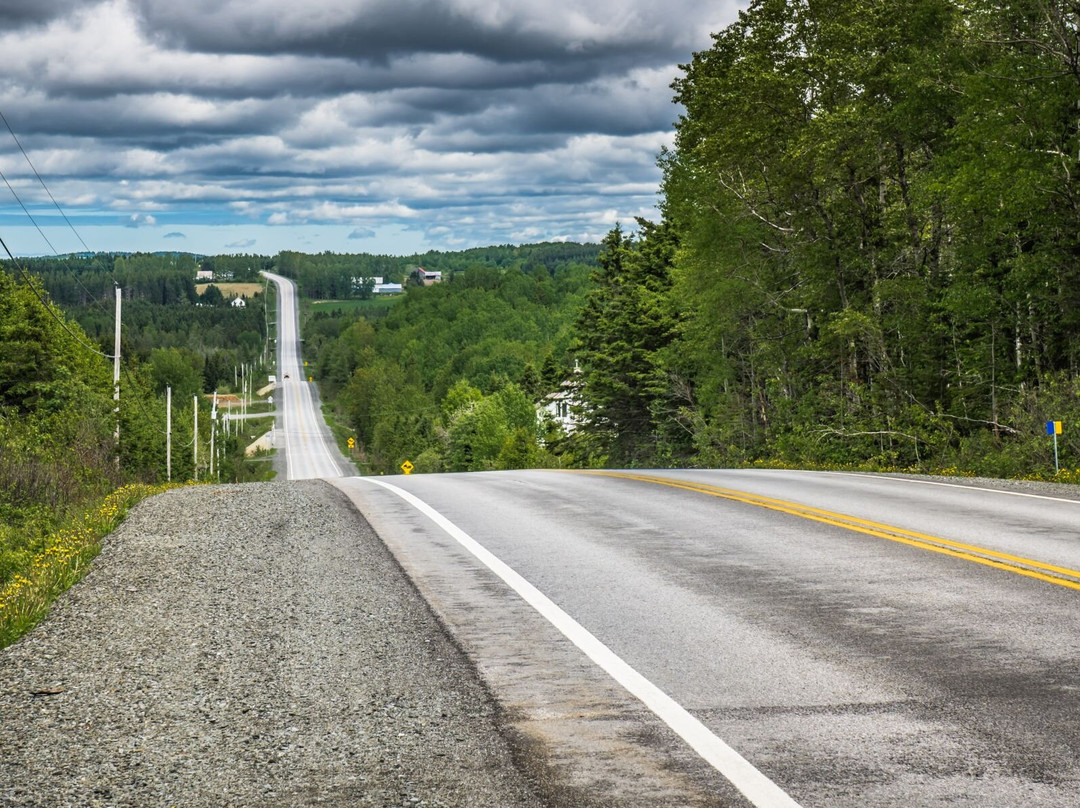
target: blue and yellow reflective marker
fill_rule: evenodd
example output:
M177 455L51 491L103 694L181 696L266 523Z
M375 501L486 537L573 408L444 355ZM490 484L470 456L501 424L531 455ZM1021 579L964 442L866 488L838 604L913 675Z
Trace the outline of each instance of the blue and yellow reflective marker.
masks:
M1055 468L1055 474L1058 474L1059 469L1058 460L1058 453L1057 436L1062 434L1062 421L1046 421L1046 427L1047 435L1053 435Z

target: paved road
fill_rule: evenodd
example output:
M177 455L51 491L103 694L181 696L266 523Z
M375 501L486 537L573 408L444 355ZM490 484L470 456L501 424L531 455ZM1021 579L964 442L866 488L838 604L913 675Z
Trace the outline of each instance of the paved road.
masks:
M1067 806L1080 802L1080 572L1080 513L1076 500L864 475L766 471L671 471L614 474L525 471L339 480L474 660L520 730L550 764L552 776L581 789L581 804L832 806ZM611 675L652 699L655 714Z
M290 480L340 477L345 474L346 464L334 448L318 406L318 394L313 382L308 382L302 360L296 287L292 280L270 273L262 273L276 284L278 295L278 387L276 391L280 423L277 440L279 450L284 452L286 464L286 477Z
M346 478L331 446L300 361L294 285L270 274L280 293L279 352L288 479L331 478L359 507L480 670L528 754L522 757L556 804L580 806L945 806L1069 806L1080 800L1080 504L1075 498L867 475L764 471L520 472L371 479Z

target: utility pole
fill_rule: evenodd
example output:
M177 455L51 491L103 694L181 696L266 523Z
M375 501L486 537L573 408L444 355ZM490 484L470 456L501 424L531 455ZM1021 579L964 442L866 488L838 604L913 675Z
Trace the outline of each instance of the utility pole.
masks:
M114 370L113 375L114 387L115 417L116 421L114 437L116 448L116 466L119 470L120 462L120 411L119 407L120 393L120 384L121 324L121 287L116 283L115 288L115 325L114 348Z
M211 428L210 451L210 457L209 474L212 479L214 473L214 463L215 455L214 451L217 411L217 393L215 390L211 413Z
M194 467L193 477L194 481L198 481L198 395L194 395L194 416L193 439L193 469Z
M171 386L167 386L166 392L167 394L167 426L166 435L167 439L166 443L167 465L167 481L171 483L171 424L172 420L171 413L172 408L171 403L172 396L171 391Z

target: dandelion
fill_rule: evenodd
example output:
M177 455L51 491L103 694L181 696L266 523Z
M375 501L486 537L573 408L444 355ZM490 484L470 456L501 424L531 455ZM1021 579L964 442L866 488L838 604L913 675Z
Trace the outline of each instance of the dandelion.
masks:
M100 551L100 540L121 522L128 509L142 499L181 486L177 483L155 486L137 484L124 486L106 497L96 508L88 511L72 525L58 531L46 539L44 550L33 559L24 571L13 576L0 591L0 648L5 647L34 626L46 613L53 599L80 578L86 572L86 564Z

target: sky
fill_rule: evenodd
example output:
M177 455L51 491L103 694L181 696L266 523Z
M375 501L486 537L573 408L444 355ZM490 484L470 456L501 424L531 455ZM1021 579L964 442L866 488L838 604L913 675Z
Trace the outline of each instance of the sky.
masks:
M617 222L632 228L635 217L658 218L659 152L672 143L678 112L670 85L686 62L737 16L736 0L168 0L0 0L0 110L16 137L0 121L0 236L15 255L46 255L87 250L273 254L282 251L392 254L545 241L599 241Z

